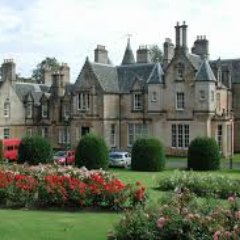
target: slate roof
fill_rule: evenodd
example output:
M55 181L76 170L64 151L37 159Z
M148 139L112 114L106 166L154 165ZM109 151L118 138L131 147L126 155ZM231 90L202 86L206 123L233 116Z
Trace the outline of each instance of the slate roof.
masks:
M123 57L122 64L123 65L134 64L135 62L135 60L133 52L130 45L130 39L128 39L128 43Z
M24 101L27 94L30 93L32 94L34 101L34 103L37 105L41 103L39 101L43 93L47 93L48 92L50 88L47 86L42 84L24 83L20 82L16 82L15 86L14 84L14 88L16 92L21 101Z
M136 78L143 82L144 85L151 82L152 83L163 83L163 77L162 79L163 72L161 67L159 63L150 63L142 64L138 64L128 65L124 65L117 67L119 86L119 90L122 92L129 92L130 89L132 85Z
M202 61L201 57L195 54L192 54L188 53L187 56L189 60L192 64L196 70L198 70L202 62Z
M195 78L196 81L216 81L216 79L212 70L210 66L208 61L205 59L203 59L202 62L201 66L200 66Z
M118 92L119 88L118 87L118 79L116 67L113 66L108 64L92 63L90 63L90 65L100 84L104 91L111 92Z
M240 59L226 59L222 60L217 59L217 60L210 61L210 66L211 64L212 69L215 69L215 77L217 73L217 67L220 63L222 70L227 70L231 72L232 83L240 83Z

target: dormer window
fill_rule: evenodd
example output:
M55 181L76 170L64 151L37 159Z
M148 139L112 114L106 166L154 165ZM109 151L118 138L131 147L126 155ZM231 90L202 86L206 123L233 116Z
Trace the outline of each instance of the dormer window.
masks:
M68 119L70 116L70 109L69 105L65 104L64 106L63 104L63 117L64 119Z
M33 112L33 106L32 102L28 102L26 108L26 117L28 118L32 118Z
M133 101L133 106L134 108L132 109L139 111L137 110L142 110L143 108L143 94L139 93L135 93L133 97L134 98Z
M10 116L10 104L9 99L6 99L4 103L4 109L3 113L5 118L11 117Z
M90 96L89 92L82 92L84 93L80 93L78 96L78 109L84 111L89 110L90 106Z
M182 80L183 79L184 69L184 64L182 63L178 63L177 66L177 80Z
M47 102L43 102L45 103L42 103L42 116L43 118L47 118L48 114L48 106Z

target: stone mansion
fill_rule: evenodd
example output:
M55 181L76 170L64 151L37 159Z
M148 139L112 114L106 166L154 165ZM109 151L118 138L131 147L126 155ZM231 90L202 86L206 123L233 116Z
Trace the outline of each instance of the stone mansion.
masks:
M13 60L4 60L1 67L0 96L0 138L21 138L27 135L39 134L49 139L54 148L64 148L68 145L74 149L82 136L90 132L103 136L109 148L129 149L137 138L150 136L160 139L166 147L166 153L173 155L185 155L190 142L197 136L215 137L224 156L229 156L234 151L240 151L240 59L209 60L209 43L205 36L198 36L190 51L187 45L187 26L184 22L175 26L175 45L168 37L164 43L163 63L151 63L150 50L145 46L140 46L135 56L128 41L121 65L117 66L112 65L108 57L108 52L104 46L98 45L95 51L94 61L86 60L75 83L70 83L69 68L67 64L61 65L58 72L53 72L46 67L41 85L30 81L25 81L17 76L15 70L16 66Z

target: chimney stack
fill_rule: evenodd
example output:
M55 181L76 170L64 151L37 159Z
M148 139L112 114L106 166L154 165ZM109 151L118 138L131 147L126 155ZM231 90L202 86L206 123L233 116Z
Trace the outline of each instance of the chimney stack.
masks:
M97 63L109 64L108 52L105 47L106 46L101 45L97 45L97 47L94 51L95 53L94 57L95 55L94 61Z

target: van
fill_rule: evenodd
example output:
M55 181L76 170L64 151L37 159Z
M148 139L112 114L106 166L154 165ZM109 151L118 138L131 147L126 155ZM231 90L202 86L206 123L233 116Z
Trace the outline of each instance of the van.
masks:
M12 161L16 161L18 157L18 149L21 141L19 140L21 139L15 139L11 138L13 139L4 139L0 140L2 145L2 150L1 148L2 154L2 159L5 160Z

